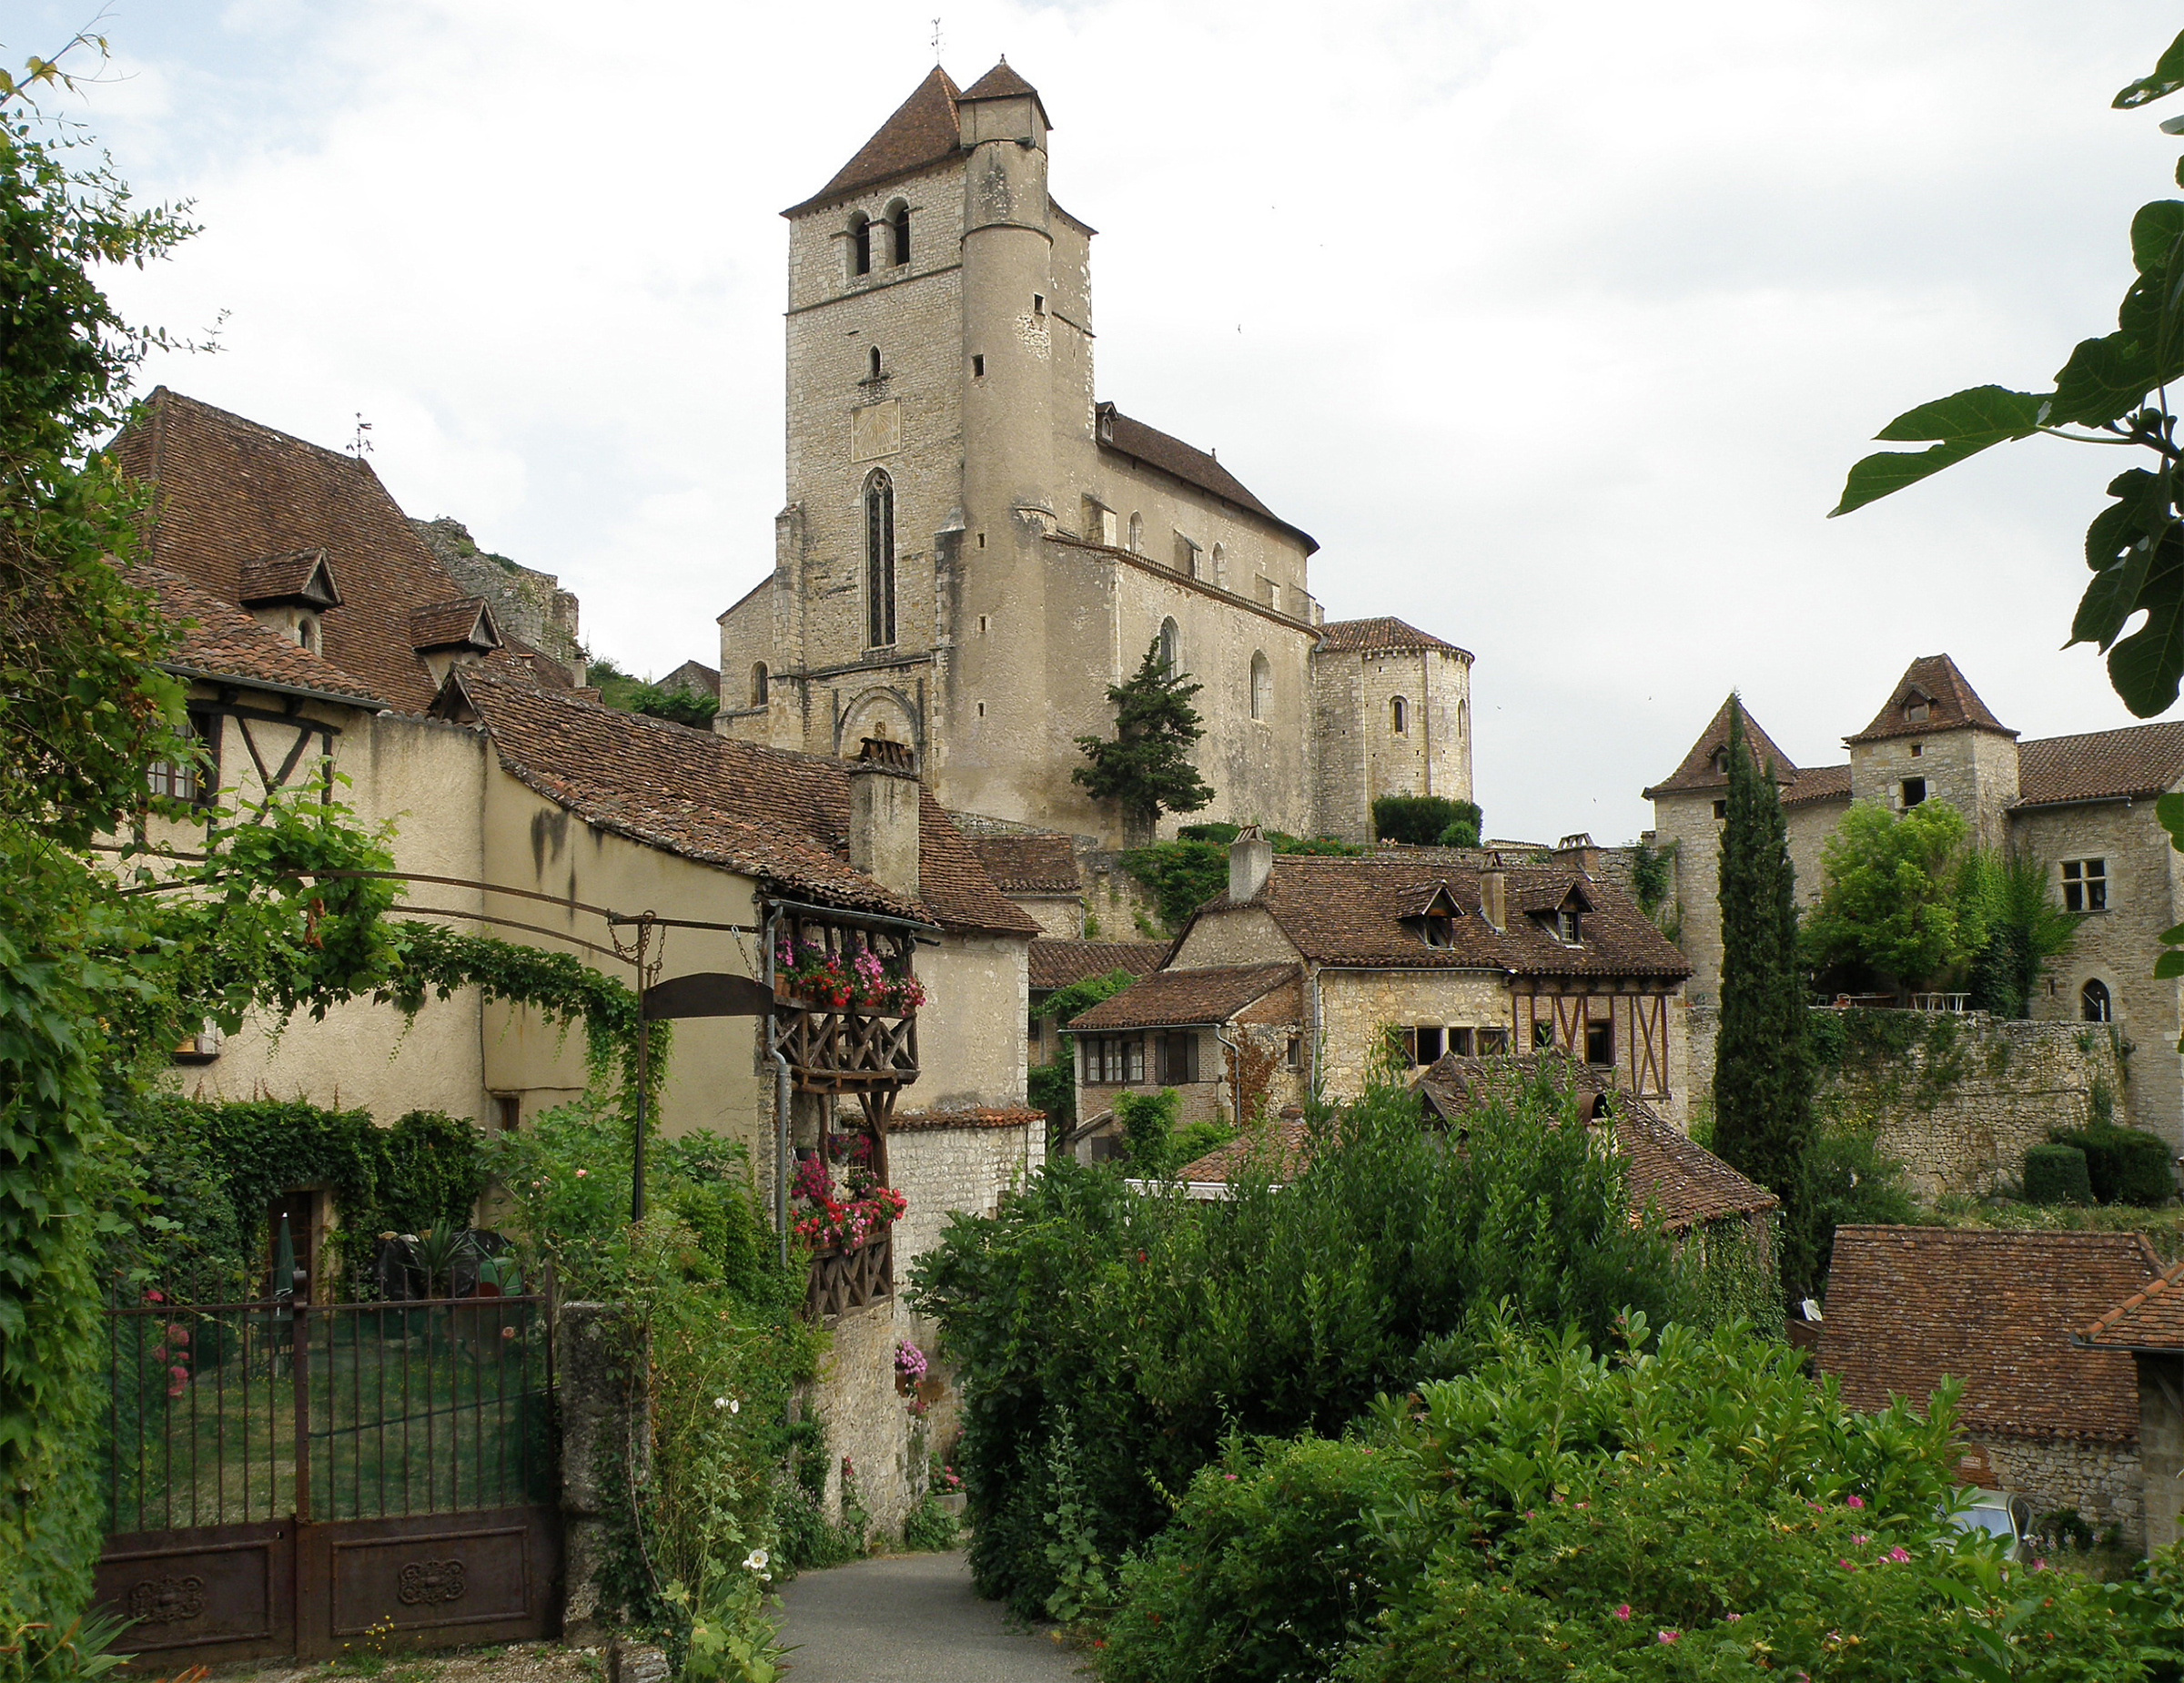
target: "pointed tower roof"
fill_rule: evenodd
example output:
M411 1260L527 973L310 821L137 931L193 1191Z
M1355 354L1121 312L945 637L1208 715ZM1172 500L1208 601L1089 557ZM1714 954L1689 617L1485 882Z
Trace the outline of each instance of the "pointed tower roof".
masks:
M958 97L966 102L983 99L1027 96L1038 103L1042 118L1051 129L1052 125L1036 89L1009 66L1004 55L995 66Z
M1688 793L1726 787L1726 755L1732 706L1739 704L1733 692L1671 777L1643 791L1643 798L1653 800L1662 795ZM1797 777L1796 765L1765 734L1746 708L1744 715L1745 739L1761 768L1772 765L1778 784L1788 785Z
M935 65L915 91L819 193L782 213L791 217L837 198L848 197L889 179L945 161L960 151L962 143L956 105L964 96L942 66ZM992 72L979 86L994 79Z
M1950 656L1942 654L1917 658L1910 664L1888 701L1864 731L1845 739L1846 745L1913 735L1928 735L1958 729L1985 729L2013 737L2018 734L2001 725L1967 681Z

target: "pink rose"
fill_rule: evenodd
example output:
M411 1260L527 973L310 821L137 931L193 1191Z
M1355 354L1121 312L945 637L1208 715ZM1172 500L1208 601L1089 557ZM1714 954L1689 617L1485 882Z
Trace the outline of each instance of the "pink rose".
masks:
M1865 1505L1861 1497L1854 1495L1847 1498L1846 1505L1849 1508L1855 1510L1864 1508Z
M1628 1622L1632 1617L1632 1609L1628 1603L1619 1606L1615 1610L1614 1616L1621 1621Z
M1657 1634L1657 1642L1663 1644L1673 1643L1678 1639L1680 1633L1673 1629L1662 1629Z

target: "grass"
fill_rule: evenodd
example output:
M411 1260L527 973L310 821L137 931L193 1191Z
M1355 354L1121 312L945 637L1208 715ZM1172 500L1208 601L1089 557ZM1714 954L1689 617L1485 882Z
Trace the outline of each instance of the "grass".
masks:
M1925 1212L1932 1224L1952 1227L2009 1230L2143 1232L2165 1265L2184 1257L2184 1203L2149 1207L2119 1205L2088 1206L2032 1204L2012 1200L1982 1200L1954 1194L1943 1197Z

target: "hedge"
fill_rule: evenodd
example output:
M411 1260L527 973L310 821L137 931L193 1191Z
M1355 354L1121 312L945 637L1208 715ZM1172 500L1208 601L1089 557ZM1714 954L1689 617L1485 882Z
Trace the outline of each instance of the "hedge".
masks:
M2050 1139L2057 1144L2081 1151L2087 1161L2092 1199L2100 1203L2157 1206L2169 1202L2175 1193L2169 1144L2159 1136L2133 1128L2094 1125L2082 1130L2055 1132Z
M2090 1203L2093 1200L2087 1152L2074 1146L2050 1143L2030 1147L2025 1156L2024 1190L2027 1201L2035 1204Z

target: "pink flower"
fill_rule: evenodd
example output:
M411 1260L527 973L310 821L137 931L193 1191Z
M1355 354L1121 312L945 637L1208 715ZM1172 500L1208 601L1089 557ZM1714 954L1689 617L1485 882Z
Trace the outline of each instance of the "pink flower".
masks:
M1628 1622L1632 1617L1632 1608L1628 1603L1620 1605L1615 1610L1614 1615L1621 1621Z
M1235 1482L1237 1475L1232 1473L1226 1473L1223 1479L1227 1482Z
M1855 1567L1852 1562L1846 1558L1839 1558L1837 1564L1840 1568L1845 1571L1855 1571Z
M1850 1508L1855 1510L1864 1508L1866 1505L1858 1495L1853 1495L1846 1499L1846 1506Z
M586 1178L589 1171L581 1168L575 1171L575 1178Z
M2040 1572L2048 1569L2048 1563L2043 1558L2037 1558L2033 1561L2031 1569L2035 1572Z
M1901 1546L1891 1547L1886 1556L1888 1560L1897 1563L1907 1563L1912 1557Z
M1731 1610L1725 1616L1725 1622L1734 1624L1741 1621L1742 1614Z
M1854 1546L1863 1546L1870 1540L1866 1535L1854 1535L1852 1539Z
M1662 1629L1657 1634L1657 1642L1663 1644L1674 1643L1679 1637L1681 1632L1672 1629Z

